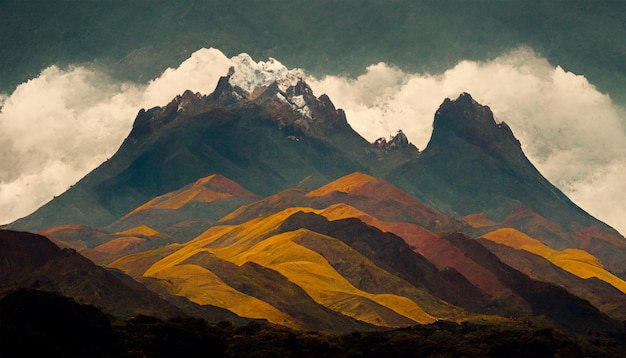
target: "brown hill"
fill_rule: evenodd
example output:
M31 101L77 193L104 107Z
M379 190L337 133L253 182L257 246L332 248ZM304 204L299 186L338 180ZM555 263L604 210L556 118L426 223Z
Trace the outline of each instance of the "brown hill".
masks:
M166 302L131 278L118 272L113 272L97 265L70 249L61 249L42 236L28 233L0 230L0 291L2 295L21 288L32 288L59 293L83 303L91 304L100 308L106 313L123 318L139 314L143 314L167 318L185 315L182 311Z
M145 225L143 225L126 230L122 232L110 233L80 225L72 225L52 228L42 231L41 234L45 235L60 246L71 248L100 265L105 265L119 258L130 254L147 250L176 242L176 239L168 235L163 234Z
M233 181L221 175L209 175L179 189L154 198L131 211L106 228L110 231L121 231L142 225L147 225L176 238L178 242L188 241L215 223L215 221L232 210L246 203L259 199L259 197Z
M323 203L327 206L337 203L345 203L368 213L384 221L416 223L430 231L451 231L467 229L466 225L419 201L397 187L385 181L363 173L353 173L336 180L315 190L309 192L306 196L319 205Z

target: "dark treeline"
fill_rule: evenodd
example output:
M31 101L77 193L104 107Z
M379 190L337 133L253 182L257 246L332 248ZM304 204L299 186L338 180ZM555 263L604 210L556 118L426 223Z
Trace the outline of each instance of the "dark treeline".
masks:
M388 356L397 357L556 357L623 357L626 350L624 332L606 333L590 332L586 335L574 335L552 327L543 326L536 321L520 320L513 323L468 323L438 322L433 324L385 331L336 334L308 331L298 331L260 321L252 321L242 326L236 326L229 322L211 324L197 318L183 318L164 321L152 317L140 316L124 321L107 318L103 313L93 306L76 304L73 300L48 292L21 290L8 295L0 301L1 343L0 357L54 357L243 357L366 357Z

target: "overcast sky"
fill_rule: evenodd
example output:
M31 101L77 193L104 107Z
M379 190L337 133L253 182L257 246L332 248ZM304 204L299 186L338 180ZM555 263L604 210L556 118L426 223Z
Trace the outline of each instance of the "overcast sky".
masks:
M584 209L622 232L626 232L626 132L623 126L626 111L600 92L582 75L569 72L545 59L526 46L503 53L489 61L461 61L439 74L407 72L384 62L370 64L357 78L335 75L318 78L308 74L306 79L317 95L328 94L336 106L345 110L350 124L368 140L391 136L401 129L418 148L425 148L431 133L434 113L445 97L455 98L462 92L468 92L480 103L491 107L497 120L508 123L530 159L544 175ZM176 67L165 69L161 75L144 83L115 80L104 72L88 66L48 67L37 76L1 97L0 140L3 144L0 156L0 222L8 222L28 214L66 189L114 153L128 133L139 109L166 104L176 95L187 89L205 94L212 92L219 77L227 72L233 61L217 49L200 49Z

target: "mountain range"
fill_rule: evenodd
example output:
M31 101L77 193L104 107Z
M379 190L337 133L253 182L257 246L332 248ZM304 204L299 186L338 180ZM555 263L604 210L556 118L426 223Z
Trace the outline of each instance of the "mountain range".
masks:
M4 294L19 287L49 290L95 305L114 316L127 317L134 314L199 316L212 321L262 319L288 328L337 332L363 331L412 326L443 321L492 323L531 320L572 332L610 334L623 331L622 323L626 318L626 240L620 233L585 212L542 176L523 153L519 142L505 122L496 122L490 109L463 92L457 99L445 99L434 115L432 139L422 151L411 144L401 130L392 138L368 142L350 127L342 110L335 107L327 95L317 97L302 78L280 78L250 89L234 80L235 68L220 80L214 92L205 96L187 91L165 106L138 111L132 130L116 154L70 188L32 214L9 225L6 229L32 232L40 235L4 230L1 234ZM71 278L73 267L80 267L87 273Z

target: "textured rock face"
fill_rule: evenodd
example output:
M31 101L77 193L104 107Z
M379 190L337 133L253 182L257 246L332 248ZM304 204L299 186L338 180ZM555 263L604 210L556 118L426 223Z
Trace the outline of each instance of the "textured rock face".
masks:
M451 138L456 137L487 150L493 154L505 157L513 157L521 154L521 145L505 122L497 123L490 108L479 104L468 93L463 93L455 100L445 99L435 114L433 125L433 132L428 147L446 144Z
M408 140L408 139L401 129L397 134L389 139L389 141L383 137L376 140L373 144L377 149L386 151L392 149L406 148L412 145Z

